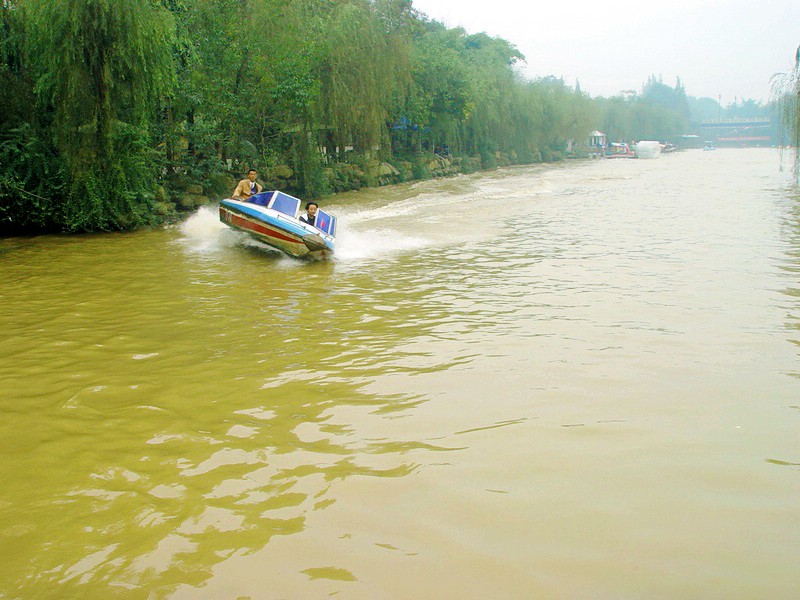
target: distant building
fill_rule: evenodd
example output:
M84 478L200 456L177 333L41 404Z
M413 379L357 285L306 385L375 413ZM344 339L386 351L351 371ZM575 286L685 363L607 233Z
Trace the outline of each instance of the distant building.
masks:
M603 132L597 131L593 131L589 137L589 147L605 147L607 143L607 136Z
M594 131L589 135L588 146L588 151L591 156L603 156L607 145L607 136L602 132L598 131Z

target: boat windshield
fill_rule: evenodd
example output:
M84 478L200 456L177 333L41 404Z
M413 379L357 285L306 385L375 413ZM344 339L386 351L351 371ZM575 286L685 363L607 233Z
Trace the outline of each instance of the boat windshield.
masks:
M248 201L251 203L266 207L267 206L272 195L272 192L261 192L251 196Z
M301 201L298 199L278 191L274 196L269 206L272 209L292 217L296 217Z
M336 217L330 215L322 210L318 210L316 216L315 227L328 235L335 236L336 222Z

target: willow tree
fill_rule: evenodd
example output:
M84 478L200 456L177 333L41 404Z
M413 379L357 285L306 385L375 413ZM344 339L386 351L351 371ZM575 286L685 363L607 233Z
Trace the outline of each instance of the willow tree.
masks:
M796 177L800 183L800 46L795 53L795 63L791 72L787 74L780 74L775 76L773 86L773 94L782 113L784 126L789 138L788 142L792 147L793 166Z
M48 202L39 195L42 180L49 181L51 186L59 187L50 177L59 170L56 162L46 159L51 153L35 130L33 113L34 99L33 83L25 59L25 23L23 5L20 1L2 0L0 4L0 108L0 203L0 235L45 229L50 226Z
M424 29L414 37L411 55L411 72L412 80L394 121L401 124L395 135L406 148L420 147L423 134L430 138L433 148L437 145L448 146L453 152L462 152L460 135L462 126L472 104L472 89L467 66L458 50L462 45L462 30L445 28L440 22L424 22Z
M22 12L18 2L13 2L9 0L1 0L0 5L0 106L4 107L0 115L0 133L27 120L30 112L32 87L26 76L23 58L24 46L24 34Z
M367 0L354 0L337 4L328 16L318 71L321 87L319 112L322 125L330 130L330 143L340 147L351 145L364 152L387 140L386 124L394 101L393 92L403 85L403 80L409 77L408 49L398 37L396 31L387 30L387 23L373 10L375 5Z
M62 204L62 227L67 230L103 230L132 228L151 220L153 192L156 180L149 128L155 117L158 99L173 84L173 67L170 41L173 37L174 25L171 14L154 0L27 0L28 19L26 30L30 41L29 54L35 73L40 114L51 115L54 141L69 170L68 190Z
M474 104L466 121L468 136L471 140L471 152L478 152L485 167L495 166L495 152L499 150L513 138L515 126L512 114L511 100L517 81L514 71L514 65L526 59L514 45L504 39L491 37L484 33L465 36L463 53L464 59L468 66L473 89Z
M563 80L553 77L548 77L526 82L520 81L515 92L511 95L512 103L512 119L515 125L510 142L519 162L531 162L548 161L559 156L557 152L563 149L569 134L566 130L570 115L569 95Z
M189 142L186 159L188 167L200 170L213 169L216 157L242 159L245 172L254 158L253 145L257 138L254 109L265 74L257 68L259 57L276 32L263 24L262 19L264 11L279 11L274 2L263 0L192 0L186 3L186 10L181 23L186 32L191 51L178 85L181 92L175 103L182 125L182 131Z
M313 134L320 129L317 108L321 85L318 74L321 46L324 36L326 13L330 6L322 7L317 0L298 0L288 3L283 0L261 0L253 11L258 30L271 32L264 38L265 44L254 48L252 62L254 71L260 78L250 97L250 107L253 147L258 153L258 162L268 179L278 165L289 165L292 169L289 179L296 192L307 197L317 197L327 192L323 170L323 157Z

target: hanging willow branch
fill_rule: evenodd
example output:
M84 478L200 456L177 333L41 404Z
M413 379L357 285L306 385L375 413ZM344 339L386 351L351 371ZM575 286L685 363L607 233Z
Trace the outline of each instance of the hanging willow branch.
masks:
M787 144L791 146L793 175L800 184L800 45L796 51L794 67L790 73L782 73L774 75L772 89L773 97L777 104L782 117L785 134L789 138L783 143L784 148Z

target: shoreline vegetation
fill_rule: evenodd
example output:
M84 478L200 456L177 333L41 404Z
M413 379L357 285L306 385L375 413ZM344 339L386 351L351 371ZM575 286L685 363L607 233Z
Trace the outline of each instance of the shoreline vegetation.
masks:
M798 46L794 56L795 61L792 71L788 73L779 73L773 76L773 96L778 112L782 118L782 124L791 154L792 165L794 172L795 181L800 187L800 46Z
M724 108L711 99L689 97L679 79L672 87L653 75L639 92L593 98L558 77L524 78L519 67L526 59L510 41L446 26L415 10L409 0L29 0L1 0L0 5L0 187L0 235L128 230L173 221L200 205L227 196L249 168L256 168L264 188L281 189L306 200L362 188L588 155L588 133L600 128L613 140L654 139L671 142L708 115L756 116L775 109L749 100Z

